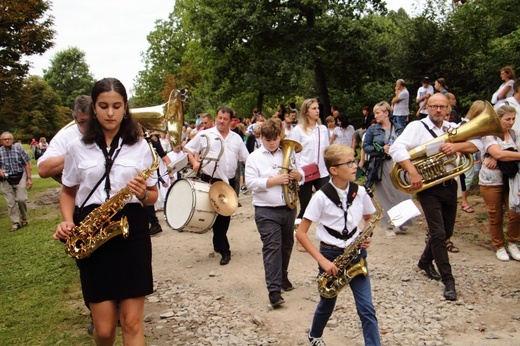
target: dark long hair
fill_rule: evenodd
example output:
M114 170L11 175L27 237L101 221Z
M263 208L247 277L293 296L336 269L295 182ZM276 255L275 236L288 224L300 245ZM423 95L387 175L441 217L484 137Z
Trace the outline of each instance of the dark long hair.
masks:
M140 138L140 131L137 123L133 121L131 114L128 107L128 99L126 90L123 84L116 78L105 78L96 82L93 87L91 94L92 100L92 105L89 110L89 114L90 118L82 140L86 144L96 143L104 139L104 135L100 123L95 118L94 110L98 98L101 93L108 92L113 90L122 96L125 104L125 116L122 121L119 132L124 144L131 145L137 143Z

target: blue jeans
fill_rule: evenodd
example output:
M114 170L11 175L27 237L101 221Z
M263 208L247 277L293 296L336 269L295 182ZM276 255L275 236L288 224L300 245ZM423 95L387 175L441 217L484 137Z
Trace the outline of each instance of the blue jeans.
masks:
M361 321L365 345L381 345L378 327L378 323L371 295L371 287L369 275L365 277L362 274L353 279L349 284L353 294L358 315ZM310 332L311 337L321 337L325 327L335 307L337 297L331 298L320 297L320 301L315 311L313 321ZM342 251L320 248L321 255L332 261L344 252ZM359 258L367 256L366 250L363 249L358 257L353 263L359 262ZM324 271L320 268L320 274Z
M407 123L406 119L410 116L406 115L394 115L391 120L397 128L398 127L402 128L406 127Z

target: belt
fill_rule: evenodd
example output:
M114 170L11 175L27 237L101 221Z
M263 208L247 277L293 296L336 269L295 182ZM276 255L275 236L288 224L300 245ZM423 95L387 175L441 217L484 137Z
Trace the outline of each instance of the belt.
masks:
M215 182L222 181L222 179L221 178L217 178L213 177L213 179L211 176L204 173L201 174L201 179L204 181L213 183ZM231 177L233 178L228 178L228 181L230 181L236 177Z
M326 242L320 242L320 248L331 250L340 251L344 251L344 248L339 247L325 243Z
M279 210L290 209L289 207L285 205L279 206L256 206L255 204L255 208L265 208Z
M442 185L443 186L449 186L454 183L455 183L455 180L454 179L450 179L448 180L443 182Z

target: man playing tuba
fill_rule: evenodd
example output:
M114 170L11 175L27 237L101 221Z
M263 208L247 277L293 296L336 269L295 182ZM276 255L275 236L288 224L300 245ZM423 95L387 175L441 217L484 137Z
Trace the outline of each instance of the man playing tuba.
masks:
M429 278L435 280L442 280L445 286L444 293L445 299L455 301L457 297L454 278L452 273L445 241L453 235L457 209L457 182L452 178L440 184L435 185L417 193L417 197L423 209L428 226L428 240L418 264L419 268L425 271ZM443 134L454 125L445 121L444 117L451 112L447 97L442 94L438 93L431 96L427 102L428 117L410 123L392 145L389 152L393 159L408 172L411 191L418 190L423 186L423 178L410 159L409 151ZM440 145L439 151L447 155L452 155L457 152L468 153L474 153L482 148L482 142L479 139L455 143L445 143ZM439 272L434 268L433 261L435 261Z

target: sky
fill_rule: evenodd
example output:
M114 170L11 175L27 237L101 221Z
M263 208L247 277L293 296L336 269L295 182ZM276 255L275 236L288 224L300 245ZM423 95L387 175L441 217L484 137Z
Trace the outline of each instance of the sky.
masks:
M155 21L160 20L167 20L169 14L173 9L175 0L87 0L51 0L52 6L50 13L54 16L54 28L56 32L54 40L55 46L44 54L28 57L27 60L31 62L30 74L43 76L43 69L50 68L50 62L56 53L72 47L76 47L85 53L85 60L95 80L110 77L118 78L125 86L129 94L133 95L132 89L137 73L145 68L141 58L148 48L147 35L155 29ZM402 7L410 14L412 3L416 0L386 0L388 9L396 10Z

